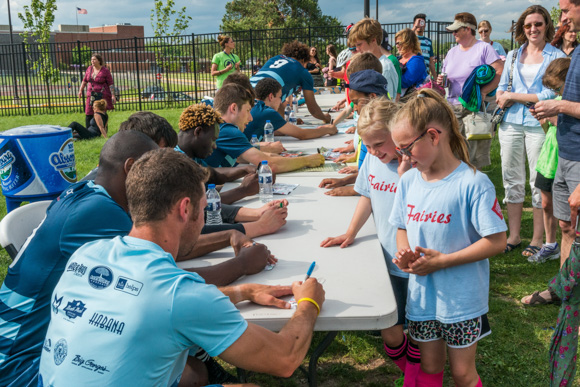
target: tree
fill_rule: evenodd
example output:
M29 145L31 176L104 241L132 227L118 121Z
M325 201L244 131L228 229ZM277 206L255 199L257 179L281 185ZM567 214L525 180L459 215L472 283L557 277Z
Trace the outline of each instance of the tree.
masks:
M80 65L85 66L89 66L92 54L92 50L89 46L84 45L80 47L80 59L79 57L79 53L77 50L73 50L72 55L72 64Z
M556 26L559 24L560 19L561 11L559 7L552 7L550 11L550 14L555 27Z
M27 64L36 72L40 75L47 85L48 99L50 107L50 90L49 83L56 82L60 79L60 73L58 69L54 67L51 57L49 43L50 33L55 17L55 13L57 9L56 0L47 0L44 2L41 0L31 0L30 6L24 5L24 14L18 12L18 16L24 24L22 35L26 46L27 58ZM38 49L38 57L34 58L31 46L34 41L37 45Z
M226 4L226 12L222 19L221 31L237 31L253 29L286 28L290 28L314 26L327 27L340 26L340 22L336 18L323 14L316 0L233 0Z
M189 26L189 22L193 19L186 14L186 6L177 12L174 8L175 4L174 0L154 0L154 7L151 11L150 18L155 37L159 38L164 37L169 37L164 41L159 40L155 51L156 63L166 74L165 78L166 82L166 101L171 101L170 84L168 74L170 70L179 60L183 43L180 36Z

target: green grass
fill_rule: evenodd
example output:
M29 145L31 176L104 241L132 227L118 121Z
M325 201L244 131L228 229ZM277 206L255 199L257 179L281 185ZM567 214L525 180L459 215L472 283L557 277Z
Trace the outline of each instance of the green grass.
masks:
M548 352L552 329L556 324L558 306L527 308L519 303L520 298L534 291L546 288L548 280L558 271L558 261L553 261L540 265L529 264L521 255L521 248L508 254L501 254L490 259L491 275L489 317L493 333L479 343L477 358L477 367L485 386L533 387L549 385ZM363 332L339 332L337 337L319 360L318 379L320 386L389 386L401 373L385 356L380 339ZM11 117L0 119L0 131L24 125L39 124L67 125L74 120L84 122L84 115L61 114L26 117ZM78 175L83 176L97 164L98 154L105 139L75 142L75 149ZM250 374L249 381L264 386L306 386L307 381L303 373L298 370L290 379L283 379L257 374ZM504 196L502 185L499 146L496 138L492 146L492 166L483 169L494 183L500 204ZM532 214L529 187L525 187L527 191L522 222L522 246L526 246L532 235ZM117 111L110 114L109 133L113 134L130 113ZM155 111L176 127L181 109ZM3 250L0 254L0 282L4 279L10 260ZM314 335L314 345L324 339L324 333L319 332ZM444 386L454 386L453 382L447 370ZM6 211L4 200L0 200L0 216L4 216ZM580 378L576 378L576 385L580 385Z

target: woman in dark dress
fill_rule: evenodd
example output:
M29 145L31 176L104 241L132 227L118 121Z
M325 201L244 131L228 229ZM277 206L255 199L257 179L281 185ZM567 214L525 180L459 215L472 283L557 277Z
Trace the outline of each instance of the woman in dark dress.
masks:
M86 116L85 121L85 126L90 126L90 122L94 115L92 104L95 100L102 99L106 100L106 110L110 110L114 109L114 101L112 97L112 91L114 82L111 74L109 70L106 66L100 54L93 54L91 58L91 66L88 67L80 87L78 95L81 98L85 97L84 90L88 84L86 95L85 112ZM93 91L97 95L91 99Z
M73 131L73 137L79 139L89 139L101 136L108 138L107 134L108 132L108 116L106 112L107 108L107 102L103 99L94 102L92 108L94 115L86 128L77 122L72 122L69 126Z

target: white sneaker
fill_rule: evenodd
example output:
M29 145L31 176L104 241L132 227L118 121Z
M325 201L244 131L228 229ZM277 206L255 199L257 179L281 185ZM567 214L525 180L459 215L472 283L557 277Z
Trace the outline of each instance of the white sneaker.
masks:
M557 242L554 247L549 247L544 244L540 250L535 254L529 257L528 258L528 262L535 263L543 263L549 260L554 260L560 258L560 248Z

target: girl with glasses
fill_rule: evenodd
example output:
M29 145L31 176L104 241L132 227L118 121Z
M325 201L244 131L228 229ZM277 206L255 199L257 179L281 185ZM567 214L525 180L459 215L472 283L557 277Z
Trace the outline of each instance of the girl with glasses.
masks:
M491 41L490 36L492 29L490 22L486 20L481 20L478 25L478 32L480 36L480 40L487 43L491 44L494 49L503 61L505 60L506 54L505 50L501 44L496 41Z
M444 366L448 355L451 373L457 386L483 386L475 365L477 341L491 333L487 317L489 288L489 258L501 252L506 240L506 227L493 185L487 176L470 164L467 148L451 106L434 90L422 89L398 111L390 125L393 141L403 155L402 161L409 162L415 167L404 174L399 181L389 222L397 229L397 252L393 261L401 270L409 274L406 314L409 336L419 344L422 362L415 381L417 386L442 386Z
M514 27L515 38L521 46L517 51L508 53L497 91L496 101L499 107L506 111L499 129L498 134L501 150L502 175L509 222L509 235L505 251L507 253L519 247L521 243L521 221L525 196L526 172L525 168L526 156L529 167L529 183L532 194L533 218L533 230L532 239L522 253L523 257L529 257L539 252L543 243L544 227L540 191L535 187L536 173L536 163L545 138L545 134L539 122L531 113L529 106L539 101L554 98L556 93L542 84L542 78L549 64L557 58L565 57L564 53L548 43L554 38L554 29L549 12L542 6L534 5L529 7L522 13ZM507 92L512 65L514 61L511 91Z

